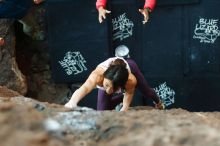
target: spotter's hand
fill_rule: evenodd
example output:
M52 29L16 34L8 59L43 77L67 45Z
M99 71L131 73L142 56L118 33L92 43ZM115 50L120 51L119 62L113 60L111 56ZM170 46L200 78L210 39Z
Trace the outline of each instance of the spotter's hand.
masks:
M144 24L148 22L149 18L149 13L148 9L139 9L139 11L144 17L144 21L142 21L143 23Z
M101 6L98 10L99 14L99 18L98 18L100 23L102 23L105 18L106 20L106 14L108 14L112 12L105 9L102 7Z

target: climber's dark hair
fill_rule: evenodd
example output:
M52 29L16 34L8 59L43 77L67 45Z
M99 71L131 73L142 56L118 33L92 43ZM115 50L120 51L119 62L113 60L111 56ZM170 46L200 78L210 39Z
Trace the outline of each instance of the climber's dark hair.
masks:
M113 86L114 90L117 90L119 87L124 88L125 88L126 83L128 79L128 69L126 67L126 62L125 64L124 60L117 58L119 59L117 59L111 63L109 67L104 73L104 77L112 81Z

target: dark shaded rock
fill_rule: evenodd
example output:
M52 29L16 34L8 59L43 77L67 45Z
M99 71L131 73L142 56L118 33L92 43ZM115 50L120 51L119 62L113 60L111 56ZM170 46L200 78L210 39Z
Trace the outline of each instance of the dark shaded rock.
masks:
M24 75L26 76L27 80L28 90L26 96L31 97L40 101L54 103L62 103L63 99L66 95L69 89L66 84L57 84L53 81L50 65L50 58L48 42L47 38L41 39L43 35L47 36L45 14L45 3L41 3L43 4L33 6L33 8L29 12L22 20L22 24L16 22L16 37L17 41L16 46L17 53L16 51L18 65ZM28 27L32 31L27 36L27 31L24 30ZM43 34L41 35L35 35L37 34ZM35 38L39 36L39 39Z
M2 46L0 46L0 85L5 86L18 92L23 95L25 95L27 91L27 85L25 76L24 76L18 68L16 61L15 50L15 38L13 28L13 20L4 19L0 19L0 37L4 38L5 42L6 43Z
M22 95L28 96L36 99L42 101L54 103L61 103L65 97L68 91L67 85L55 84L51 76L50 64L49 53L49 49L48 44L46 38L43 38L42 35L46 35L45 32L46 25L45 20L45 13L44 4L40 5L35 5L27 14L21 21L16 19L16 21L7 19L0 19L0 37L3 37L5 40L5 44L0 47L0 86L5 86L13 90L18 92ZM25 30L27 27L30 28L31 32L28 36ZM22 24L18 22L18 21L22 22ZM38 40L44 40L42 41L36 41ZM40 39L36 38L39 37Z
M18 92L11 90L6 87L2 86L0 86L0 97L11 97L20 96L20 94Z

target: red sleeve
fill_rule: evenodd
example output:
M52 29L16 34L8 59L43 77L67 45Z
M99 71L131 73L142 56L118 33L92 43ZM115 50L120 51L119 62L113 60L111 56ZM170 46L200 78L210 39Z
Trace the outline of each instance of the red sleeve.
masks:
M107 6L106 5L107 0L97 0L96 3L96 7L97 9L102 6L103 7Z
M144 8L150 8L152 11L154 9L156 2L156 0L145 0L145 3Z

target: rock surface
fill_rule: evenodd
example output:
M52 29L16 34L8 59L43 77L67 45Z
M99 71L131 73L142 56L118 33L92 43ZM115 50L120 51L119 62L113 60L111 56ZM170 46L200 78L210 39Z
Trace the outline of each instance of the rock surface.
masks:
M14 145L19 146L90 146L132 146L136 145L153 146L162 146L166 145L173 146L216 146L220 145L220 113L218 112L207 113L197 112L190 112L180 109L162 110L158 110L147 107L133 107L127 112L104 111L100 112L84 107L78 107L72 110L66 109L61 105L44 103L28 98L22 96L15 92L13 92L4 87L0 87L0 122L1 126L0 137L0 146L10 146Z
M53 103L61 103L64 101L69 90L68 86L64 84L58 84L54 83L51 74L48 41L47 43L47 38L41 37L37 40L35 34L40 34L46 36L45 9L45 3L38 5L34 5L27 15L21 20L23 21L17 20L16 21L9 19L0 19L0 37L5 38L5 45L0 47L0 86L5 86L13 90L18 92L23 95L37 99L41 101L45 101ZM24 23L32 27L33 33L28 34L30 35L25 34Z
M18 68L17 61L16 63L15 48L15 39L13 25L13 20L4 19L0 19L0 37L4 38L5 42L6 43L2 46L0 46L0 85L3 85L8 87L9 88L19 92L19 93L24 95L25 94L27 93L27 85L26 78L21 72Z

